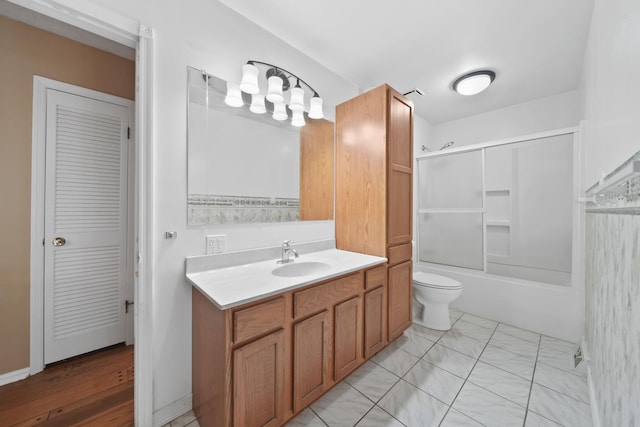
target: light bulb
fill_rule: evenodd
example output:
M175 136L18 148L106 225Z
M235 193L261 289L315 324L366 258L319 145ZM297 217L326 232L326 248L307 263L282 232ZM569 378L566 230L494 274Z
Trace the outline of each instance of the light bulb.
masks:
M324 118L322 109L323 99L316 95L310 99L310 107L308 116L312 119L320 119Z
M291 90L291 97L289 107L292 111L304 111L304 91L301 87L297 86Z
M262 114L266 112L265 101L264 95L263 95L259 93L252 95L252 102L250 106L250 111L257 114Z
M250 94L256 94L260 92L258 81L258 74L259 70L255 65L251 64L245 64L242 68L243 72L242 79L240 85L240 89L244 92Z
M244 104L239 86L233 83L227 82L227 93L225 99L226 104L232 107L240 107L244 105Z
M268 92L265 99L275 104L284 102L283 89L283 79L277 76L272 76L268 78Z
M305 125L305 123L303 111L293 111L292 120L291 125L297 127L301 127Z
M281 102L279 103L274 104L274 110L272 115L273 119L280 121L286 120L288 117L288 113L287 115L285 104Z

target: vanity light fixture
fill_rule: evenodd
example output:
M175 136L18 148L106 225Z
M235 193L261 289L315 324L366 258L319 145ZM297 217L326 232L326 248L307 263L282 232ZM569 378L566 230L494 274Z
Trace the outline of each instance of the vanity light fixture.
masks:
M232 107L241 107L244 103L242 97L240 88L236 84L227 82L227 93L225 97L225 103Z
M283 121L289 118L286 108L285 92L290 90L288 107L291 111L292 125L298 127L305 125L305 90L313 95L310 99L308 117L312 119L320 119L324 117L322 108L323 102L317 91L302 79L296 75L278 66L260 61L250 60L242 67L243 73L240 86L228 84L227 88L227 96L224 101L229 105L238 106L227 102L227 98L236 105L238 98L242 100L242 94L236 95L235 88L252 96L250 111L261 114L269 110L273 111L272 116L275 120ZM259 82L260 72L259 66L265 69L264 75L267 81L267 88L266 95L261 95ZM265 100L274 105L272 109L265 107ZM295 86L291 87L293 82Z
M496 72L489 70L479 70L465 74L455 79L452 85L453 90L463 95L468 96L477 94L485 90L492 83L496 76Z

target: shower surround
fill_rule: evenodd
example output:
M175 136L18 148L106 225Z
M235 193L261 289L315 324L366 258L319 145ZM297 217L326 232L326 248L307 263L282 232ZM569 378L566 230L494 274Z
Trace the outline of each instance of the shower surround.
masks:
M592 407L596 405L598 417L602 426L631 426L640 424L640 387L640 307L640 176L628 183L630 191L626 197L619 197L615 203L610 203L587 210L586 227L586 344L590 370L592 393Z

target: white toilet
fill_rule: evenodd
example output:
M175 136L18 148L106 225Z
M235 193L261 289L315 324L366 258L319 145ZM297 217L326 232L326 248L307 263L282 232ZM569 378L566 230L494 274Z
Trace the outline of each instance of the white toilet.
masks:
M413 272L414 322L415 323L432 329L441 330L449 330L451 326L449 314L449 304L457 298L462 292L462 283L448 277L422 272Z

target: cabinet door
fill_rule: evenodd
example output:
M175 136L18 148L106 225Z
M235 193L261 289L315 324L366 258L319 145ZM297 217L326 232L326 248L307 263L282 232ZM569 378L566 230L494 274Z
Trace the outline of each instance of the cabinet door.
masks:
M329 385L329 379L328 375L330 346L329 341L330 335L328 311L325 311L293 325L293 352L294 356L293 373L294 412L298 412L326 391Z
M285 362L285 336L284 331L281 330L237 349L233 353L233 382L234 396L233 403L234 425L244 427L281 425L283 421L283 405L282 396L284 392Z
M412 241L412 168L413 160L412 151L413 104L393 89L389 89L389 108L388 153L389 157L388 166L388 183L387 198L388 202L387 235L387 245L393 245Z
M385 296L386 288L382 286L365 293L364 306L364 354L366 359L372 356L384 347L386 340L386 311Z
M360 297L358 296L335 306L334 315L334 380L338 381L349 373L363 361L362 350L362 332L360 316Z
M408 261L388 268L388 324L389 342L401 335L404 330L411 325L412 317L412 262Z

